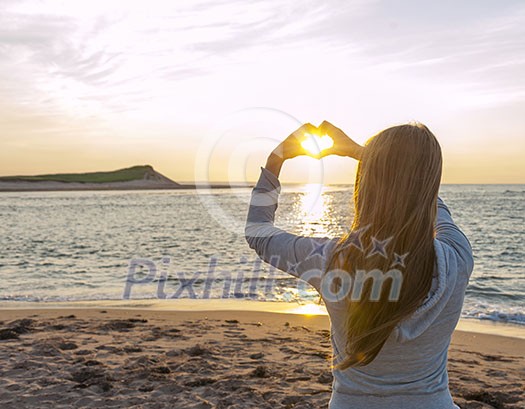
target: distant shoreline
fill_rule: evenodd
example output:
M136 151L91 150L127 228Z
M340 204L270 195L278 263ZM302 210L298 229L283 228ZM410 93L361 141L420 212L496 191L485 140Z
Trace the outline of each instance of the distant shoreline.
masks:
M62 192L81 191L130 191L153 190L186 190L209 189L230 189L253 188L253 185L231 185L227 184L209 185L203 185L197 184L191 185L165 186L159 185L131 186L111 186L111 184L106 183L102 183L97 186L90 184L87 186L65 186L41 186L37 187L5 186L6 182L0 182L0 193L34 192ZM48 183L46 182L28 182L31 183ZM13 184L15 182L9 182Z
M175 183L169 184L153 183L149 182L139 185L136 180L132 185L127 182L117 182L119 185L112 183L84 183L62 182L28 181L2 181L0 177L0 193L27 192L88 191L121 191L160 190L172 190L223 189L240 189L244 188L251 189L255 186L255 182L243 184L242 182L236 184L220 183L208 185L204 183L190 184ZM499 186L520 187L525 186L525 184L493 184L489 183L485 184L454 184L444 183L443 186ZM326 184L326 186L334 188L346 188L353 187L353 184ZM293 187L305 185L301 183L282 183L283 187ZM48 183L60 183L60 185L49 186ZM27 183L26 186L21 185Z
M60 191L92 191L137 190L185 190L208 189L248 188L253 186L245 184L233 185L221 183L217 184L180 184L155 171L151 165L138 165L127 168L110 171L82 173L54 174L27 176L8 176L0 177L0 192L37 192Z

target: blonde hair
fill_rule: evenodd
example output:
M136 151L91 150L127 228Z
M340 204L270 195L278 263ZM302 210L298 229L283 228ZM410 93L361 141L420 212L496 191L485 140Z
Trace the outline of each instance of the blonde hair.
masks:
M437 199L442 169L442 155L438 141L426 126L416 123L387 128L368 140L358 167L354 190L355 214L350 233L342 237L331 256L327 270L337 269L344 270L354 278L357 270L370 271L376 269L386 273L394 265L401 271L403 278L398 300L388 299L389 289L393 284L392 280L385 281L378 302L370 299L372 284L369 280L365 281L362 293L358 300L346 298L347 310L345 325L347 335L346 356L335 368L341 369L366 365L373 361L397 324L416 310L422 303L430 289L435 262L434 237L434 227L437 209ZM385 254L372 251L374 240L388 240ZM363 247L348 245L352 232L359 232ZM393 254L406 255L405 259L396 263Z

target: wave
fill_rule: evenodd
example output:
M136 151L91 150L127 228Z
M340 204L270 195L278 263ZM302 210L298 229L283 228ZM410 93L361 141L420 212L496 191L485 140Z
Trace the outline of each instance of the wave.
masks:
M510 323L514 324L525 325L525 313L521 312L507 312L496 310L489 310L487 311L464 311L462 316L466 318L475 318L481 320L486 320L505 323Z
M512 301L524 301L524 295L519 293L511 293L495 287L486 287L478 285L470 284L466 291L466 296L473 297L482 298L486 300L491 300L495 302L507 300Z
M510 190L508 189L502 192L504 193L502 194L507 195L517 195L524 194L525 192L525 190Z

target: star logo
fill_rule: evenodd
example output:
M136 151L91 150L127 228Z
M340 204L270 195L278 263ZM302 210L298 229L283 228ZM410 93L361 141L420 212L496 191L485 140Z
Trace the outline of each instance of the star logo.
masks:
M366 226L358 229L349 233L344 245L342 248L344 249L348 248L352 246L356 247L360 251L364 252L364 249L361 238L362 234L369 228L369 225Z
M381 241L377 239L374 237L372 237L372 248L370 252L368 253L367 257L370 257L374 255L378 254L385 258L389 258L386 251L386 247L388 244L392 239L392 237L389 238Z
M299 264L300 263L291 263L287 261L287 272L294 275L297 273L297 268Z
M405 267L405 259L408 255L410 253L406 253L402 255L400 255L395 252L394 253L394 260L392 264L391 263L391 267L394 267L398 265L402 267Z
M313 248L309 255L308 255L307 259L317 256L324 257L324 252L326 244L326 242L320 243L314 241L313 244Z

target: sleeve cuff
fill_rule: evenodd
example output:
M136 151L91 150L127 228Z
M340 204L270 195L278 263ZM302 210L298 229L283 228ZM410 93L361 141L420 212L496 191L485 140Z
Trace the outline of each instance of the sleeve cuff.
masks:
M259 188L270 190L275 190L279 194L281 190L281 186L280 182L276 176L271 172L265 168L261 166L261 175L255 187L261 189Z

